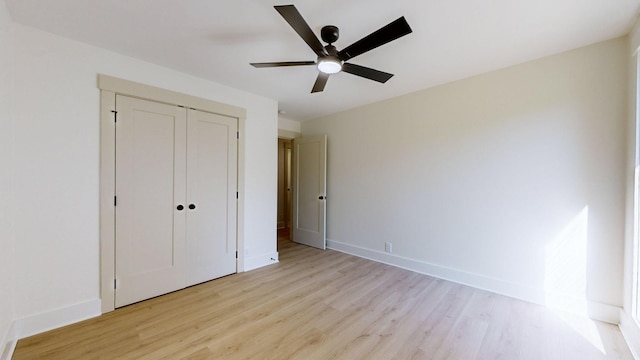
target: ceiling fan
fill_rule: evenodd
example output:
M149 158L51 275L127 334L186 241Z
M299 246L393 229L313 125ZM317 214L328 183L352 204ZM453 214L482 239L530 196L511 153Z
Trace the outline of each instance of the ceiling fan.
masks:
M339 29L332 25L324 26L321 30L321 39L329 45L323 46L294 5L279 5L274 7L280 14L317 55L317 61L297 61L283 62L249 63L256 68L292 66L301 66L316 65L319 73L311 93L323 91L329 76L341 71L383 83L389 80L393 74L346 62L353 58L412 32L405 18L401 17L349 46L339 51L332 44L336 42L339 37Z

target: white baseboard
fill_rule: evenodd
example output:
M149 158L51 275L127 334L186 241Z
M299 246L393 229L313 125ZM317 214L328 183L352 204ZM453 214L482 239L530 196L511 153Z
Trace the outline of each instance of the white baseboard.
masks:
M636 323L632 318L630 314L623 310L620 310L619 319L620 317L620 323L619 327L632 354L636 360L640 360L640 324Z
M16 338L20 339L34 335L54 329L101 315L101 303L100 299L96 299L66 307L53 310L19 319L15 321L15 332Z
M547 305L546 296L543 289L538 289L519 284L464 271L445 267L388 253L369 249L328 239L326 246L330 249L379 262L412 271L476 288L507 296L541 305ZM615 306L593 302L586 302L582 299L583 305L578 310L567 307L557 307L561 310L588 316L592 319L617 324L620 320L620 308ZM568 299L567 303L575 303L576 299Z
M15 322L13 322L2 340L0 344L0 360L11 360L14 351L17 343L17 337L15 333Z
M244 262L244 271L248 271L256 269L265 266L273 264L278 263L278 257L279 255L277 251L272 253L268 253L260 255L248 257L245 257Z
M620 324L621 319L620 317L622 309L621 307L596 302L592 301L588 301L587 306L587 311L586 315L591 319L597 320L605 322L616 325Z

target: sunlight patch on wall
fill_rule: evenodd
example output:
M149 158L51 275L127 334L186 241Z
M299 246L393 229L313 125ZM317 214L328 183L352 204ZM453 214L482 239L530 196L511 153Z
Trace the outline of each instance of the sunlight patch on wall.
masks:
M545 302L548 307L569 313L557 312L558 317L574 331L605 355L606 353L600 334L594 321L588 319L586 290L587 286L587 272L588 206L585 206L567 225L545 249L545 278L544 282L545 294ZM568 313L581 315L576 316Z
M588 206L581 210L545 249L545 278L544 282L545 296L545 303L549 307L568 311L572 313L587 314L586 288L588 213Z

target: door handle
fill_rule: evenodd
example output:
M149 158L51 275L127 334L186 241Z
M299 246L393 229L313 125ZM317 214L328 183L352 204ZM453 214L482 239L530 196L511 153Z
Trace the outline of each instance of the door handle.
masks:
M184 208L185 207L181 204L177 206L177 210L180 211L182 211Z
M326 198L326 196L320 195L318 199L321 200L325 200Z
M196 205L195 204L191 204L187 207L192 210L196 208Z

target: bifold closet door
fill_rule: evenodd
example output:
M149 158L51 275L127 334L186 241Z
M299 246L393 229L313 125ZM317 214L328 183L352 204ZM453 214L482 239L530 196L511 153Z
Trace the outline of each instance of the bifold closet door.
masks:
M122 96L116 96L117 121L116 126L116 243L115 275L116 281L115 306L119 307L177 290L236 272L237 119L176 106Z
M118 307L184 288L186 269L186 129L186 113L185 108L121 96L116 96L117 115L116 132L116 229L116 293L115 306Z
M187 287L236 272L236 213L237 169L237 119L194 110L188 110L187 119L187 243Z

